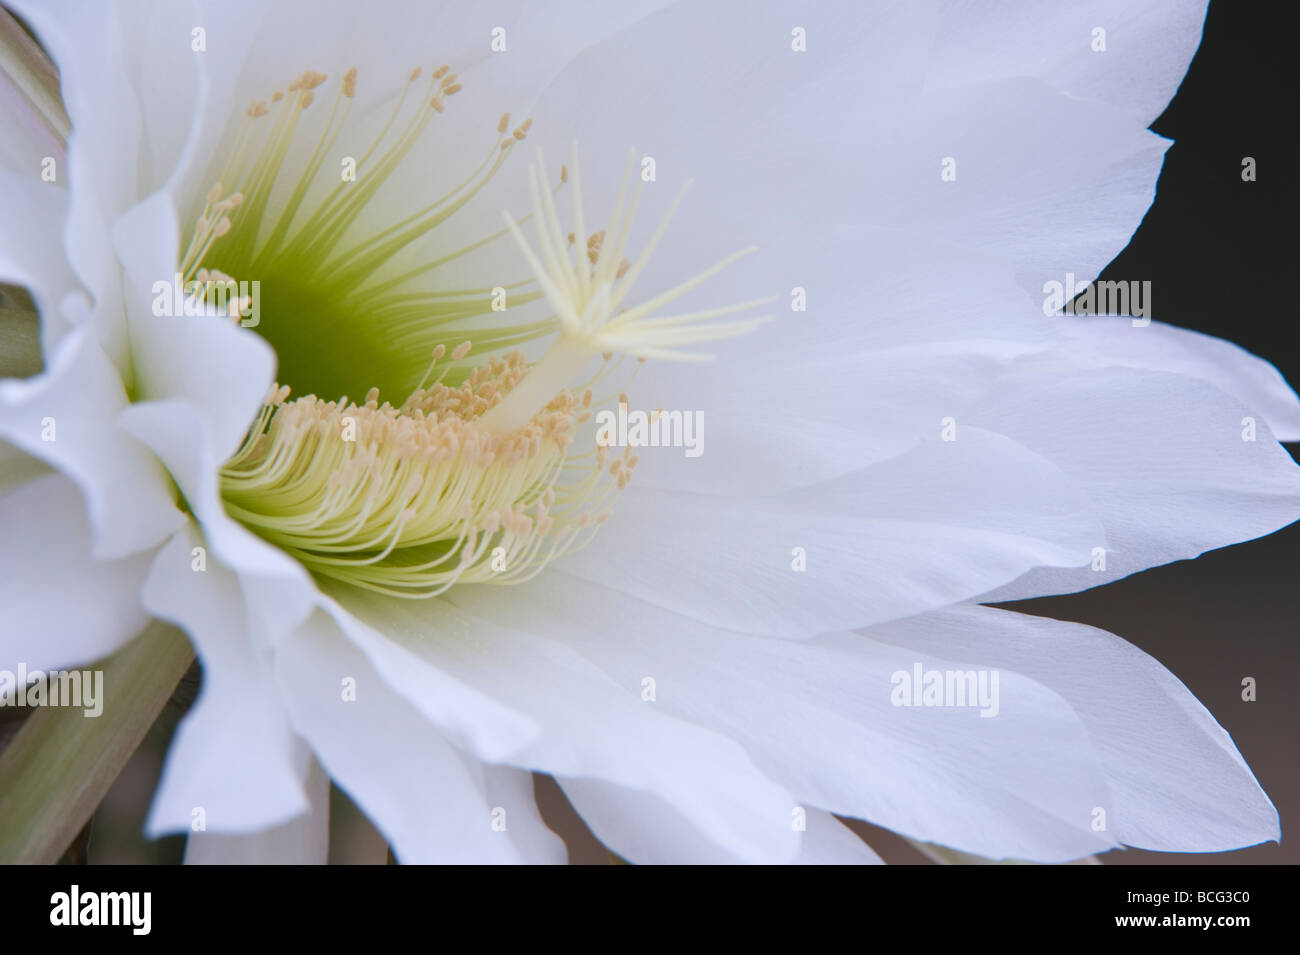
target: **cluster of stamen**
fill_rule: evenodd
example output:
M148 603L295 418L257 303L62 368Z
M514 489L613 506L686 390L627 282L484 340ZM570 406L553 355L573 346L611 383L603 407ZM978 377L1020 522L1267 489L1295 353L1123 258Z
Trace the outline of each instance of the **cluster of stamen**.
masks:
M530 120L511 128L509 113L500 116L492 149L468 178L431 204L357 241L352 228L376 192L462 85L444 65L432 72L420 105L399 130L399 117L423 70L413 69L386 125L356 162L357 176L307 203L308 191L346 123L358 83L355 69L346 73L318 144L286 195L271 203L275 185L302 116L328 78L309 69L267 100L254 100L218 180L237 188L212 187L198 216L180 271L207 291L237 275L280 279L330 305L314 316L312 345L336 332L344 338L342 367L351 363L347 339L392 357L382 368L386 395L406 395L396 406L372 386L362 402L291 396L288 385L273 388L239 451L221 470L223 500L230 514L320 575L395 596L431 597L458 583L518 581L530 577L555 556L583 546L609 514L610 498L628 484L639 460L629 449L574 447L594 409L615 399L595 399L592 388L634 358L708 358L679 346L742 335L764 319L717 323L715 317L751 308L755 302L662 318L647 317L751 250L729 257L688 282L633 308L621 305L673 215L671 209L639 258L624 257L641 185L626 206L631 158L609 229L585 233L578 166L562 167L558 186L547 186L541 164L530 170L531 213L447 255L398 271L388 264L397 253L455 214L483 188L530 129ZM539 320L484 327L492 289L449 289L431 278L445 266L512 234L532 274L505 285L513 308L544 302L553 312ZM269 315L258 329L276 345L282 372L298 354L273 336L286 334L285 316ZM564 239L553 196L568 184L574 193L574 229ZM517 346L559 332L541 359L530 366ZM519 226L531 218L537 226L540 258L523 237ZM421 378L414 355L433 356ZM448 353L445 341L466 340Z
M499 436L478 428L476 420L528 374L522 353L494 357L457 385L423 384L396 408L372 389L360 406L345 398L327 402L311 396L288 402L289 388L276 386L243 446L223 471L223 495L229 512L320 574L396 596L429 598L460 582L517 582L530 577L556 555L584 545L607 516L611 493L625 486L637 460L627 451L608 469L608 448L584 456L570 453L578 427L592 416L593 391L560 392L521 429ZM468 350L463 343L452 355L460 360ZM446 351L435 350L434 365Z

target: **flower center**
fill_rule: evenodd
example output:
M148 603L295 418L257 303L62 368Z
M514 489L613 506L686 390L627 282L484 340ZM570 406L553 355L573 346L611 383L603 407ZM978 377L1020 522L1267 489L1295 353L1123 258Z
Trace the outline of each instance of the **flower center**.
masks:
M555 187L547 185L542 159L528 171L533 206L529 214L448 253L398 266L393 261L472 201L529 133L530 121L510 129L508 113L497 121L495 142L473 173L446 194L380 229L366 217L378 192L462 85L444 65L417 96L422 71L413 70L386 123L332 190L314 184L346 129L356 89L356 70L347 71L317 142L305 159L296 134L326 77L310 70L266 101L254 101L197 220L179 269L204 300L235 278L258 281L260 300L256 330L276 349L280 380L317 393L290 400L289 385L275 385L240 449L221 471L222 495L228 513L323 577L397 596L430 598L458 583L518 581L534 575L553 557L583 545L608 515L611 498L629 481L637 456L597 445L588 423L594 409L616 399L594 393L632 359L708 360L687 346L748 333L766 318L715 319L753 309L760 301L668 316L655 313L753 249L730 255L689 280L636 306L624 305L681 199L680 193L635 262L624 258L642 184L630 191L635 156L630 157L609 226L586 239L576 145L571 183L565 166ZM458 288L443 276L509 236L517 247L523 279L493 288ZM573 231L564 236L554 198L567 184L573 197ZM542 317L505 324L491 318L508 295L510 315L536 303ZM550 336L555 338L532 366L517 347ZM536 251L520 227L531 218L536 231ZM366 390L362 405L346 398Z

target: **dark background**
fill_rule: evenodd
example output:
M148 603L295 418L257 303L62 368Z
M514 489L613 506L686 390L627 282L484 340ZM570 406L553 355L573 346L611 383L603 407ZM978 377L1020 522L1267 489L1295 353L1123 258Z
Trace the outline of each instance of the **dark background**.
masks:
M1292 228L1300 215L1300 134L1300 92L1293 46L1300 38L1300 3L1217 0L1210 5L1203 42L1175 99L1151 129L1176 141L1167 154L1154 204L1128 248L1102 273L1104 279L1152 281L1156 319L1224 337L1272 360L1293 384L1300 383L1300 355L1288 285L1298 274ZM1300 863L1300 766L1294 734L1300 723L1300 657L1296 642L1300 611L1300 524L1265 538L1153 570L1081 594L1011 604L1018 610L1102 627L1145 649L1178 676L1228 730L1281 814L1284 841L1223 854L1173 855L1130 850L1108 853L1105 863ZM162 720L105 801L90 844L91 861L160 861L180 858L180 837L147 845L138 834L178 709ZM384 843L341 794L336 793L331 861L383 861ZM568 840L573 863L609 861L550 779L538 778L538 794L549 823ZM926 861L900 838L871 826L853 824L889 862ZM1244 675L1257 678L1258 700L1248 704L1239 697ZM1241 181L1242 158L1256 158L1256 182Z

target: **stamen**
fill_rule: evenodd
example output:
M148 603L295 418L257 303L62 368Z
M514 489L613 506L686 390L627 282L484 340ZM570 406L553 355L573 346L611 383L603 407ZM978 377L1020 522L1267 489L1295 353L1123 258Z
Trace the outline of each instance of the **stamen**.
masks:
M595 398L592 387L612 377L626 385L645 358L708 359L686 346L733 337L757 328L766 318L715 319L753 310L762 300L665 316L657 312L752 250L737 252L687 281L632 308L622 306L668 226L680 194L638 257L624 257L642 188L629 189L636 155L630 157L607 227L588 233L576 149L555 183L546 182L542 155L528 173L532 207L519 218L505 212L504 228L412 264L391 262L479 196L532 127L529 118L512 128L510 112L498 116L494 140L474 169L443 195L378 230L357 228L380 188L463 86L457 74L444 64L425 77L421 68L410 69L392 112L347 175L319 190L313 185L346 138L359 77L355 67L343 73L327 116L305 120L320 130L313 150L292 149L307 111L328 79L311 69L247 108L233 145L196 214L180 270L204 302L239 285L231 276L258 277L279 298L257 330L275 345L282 373L299 386L322 366L338 371L326 393L365 391L364 402L290 396L289 385L273 387L240 448L220 472L223 502L231 515L321 576L395 596L427 599L459 583L520 581L531 578L550 560L584 546L609 515L613 496L628 485L639 459L629 449L573 448L581 427L614 398ZM509 236L529 269L493 288L450 288L430 277L447 265ZM479 320L502 292L509 296L510 320L490 325ZM558 332L541 359L530 367L517 347ZM556 194L572 187L572 232L561 229ZM545 300L551 313L519 320L513 310ZM289 155L308 155L285 183ZM525 240L520 226L531 222L537 244ZM249 305L241 298L229 306L234 317ZM396 407L381 396L406 396Z
M572 474L567 453L586 399L566 392L554 397L523 429L505 436L488 435L475 421L527 374L522 354L514 353L475 370L461 387L421 386L398 408L380 403L377 389L367 394L365 403L322 402L312 396L285 404L288 390L277 386L243 446L222 471L223 498L230 513L322 575L396 596L432 597L459 582L507 582L531 576L542 564L584 542L594 514L626 482L620 474L601 476L599 467ZM452 351L453 360L462 360L470 351L468 341Z

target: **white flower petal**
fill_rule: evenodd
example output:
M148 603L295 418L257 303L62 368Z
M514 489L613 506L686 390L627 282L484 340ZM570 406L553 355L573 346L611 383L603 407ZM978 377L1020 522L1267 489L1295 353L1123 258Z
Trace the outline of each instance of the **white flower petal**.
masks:
M204 812L208 832L242 835L281 824L310 810L302 785L306 767L303 749L290 728L272 676L269 648L258 643L242 611L238 579L213 557L205 558L206 570L195 571L193 548L202 546L202 540L191 527L178 534L159 551L143 590L144 603L155 616L183 627L193 643L204 672L199 697L178 728L147 823L150 835L190 830L197 808Z
M229 68L228 51L220 48L193 49L197 40L193 31L204 26L197 3L187 0L159 3L148 0L134 0L118 5L126 77L138 102L142 127L137 172L137 196L144 197L159 189L175 174L187 144L198 133L196 120L202 100L200 76L209 56Z
M674 225L674 236L644 275L651 289L686 262L712 261L734 249L761 242L763 262L813 264L800 247L849 223L874 222L907 233L944 237L1006 259L1026 290L1040 296L1041 283L1067 269L1090 279L1125 246L1150 204L1167 142L1145 130L1148 121L1102 102L1080 100L1036 78L1032 60L1013 70L1016 78L962 87L926 85L929 69L961 71L965 61L983 62L986 50L949 43L939 14L930 8L818 4L755 5L738 1L680 4L589 50L556 79L535 112L534 139L549 146L552 157L566 156L569 140L597 128L597 143L582 142L596 161L584 164L584 183L611 192L629 144L654 157L658 182L648 184L648 202L668 183L697 182ZM626 81L628 63L670 58L674 66L650 86ZM724 246L702 259L682 234ZM792 51L792 28L807 29L808 52ZM940 176L946 157L958 162L955 182ZM1191 53L1175 39L1170 59Z
M938 234L1011 263L1023 288L1041 303L1044 282L1074 273L1080 282L1089 281L1126 246L1154 199L1155 186L1169 141L1148 131L1129 116L1099 104L1072 99L1031 80L1009 80L987 86L927 92L917 101L918 116L903 117L882 133L889 144L863 191L859 208L880 224ZM951 158L956 179L941 179L941 164Z
M638 692L647 676L654 680L655 701L643 705L716 731L741 743L761 770L790 789L796 800L785 807L783 826L789 829L791 807L801 804L868 820L903 834L988 856L1060 861L1102 851L1115 843L1112 836L1090 830L1092 808L1106 804L1108 791L1087 732L1072 708L1053 690L1015 672L1000 673L997 717L984 718L977 707L907 707L892 705L894 674L920 664L927 670L968 669L980 663L956 654L933 654L887 645L856 633L799 641L763 638L704 625L555 572L544 584L526 583L523 598L504 602L478 588L454 596L467 612L505 626L522 626L577 651L629 692ZM628 851L653 852L653 846L636 844Z
M1136 4L1123 0L1078 0L1067 5L1036 5L1007 0L977 4L948 0L940 6L938 42L930 62L929 81L936 84L962 86L1032 74L1073 97L1099 100L1134 114L1143 127L1155 120L1174 94L1200 41L1207 3L1184 0L1157 0ZM1094 49L1096 28L1104 29L1104 50Z
M700 456L688 458L680 448L641 450L635 486L729 494L764 493L831 479L898 454L937 434L943 417L955 416L996 381L997 376L1013 358L1052 346L1061 333L1026 296L1004 263L945 242L857 224L802 239L798 257L759 254L766 277L723 276L717 302L770 291L779 295L774 322L743 338L718 344L718 361L709 367L654 361L642 367L629 389L630 409L688 410L704 421ZM805 291L808 312L790 312L790 289ZM674 238L694 243L712 231L702 227Z
M226 317L208 314L195 316L153 314L153 283L162 281L172 288L179 239L175 211L168 196L160 193L135 207L115 223L114 238L126 275L137 391L136 401L185 399L204 415L206 437L215 460L222 462L236 451L272 386L276 363L274 352L265 340Z
M1105 528L1104 559L1079 569L1041 568L982 599L996 601L1083 590L1142 570L1273 532L1300 517L1300 470L1284 449L1273 440L1264 421L1258 419L1255 440L1245 440L1251 411L1209 384L1179 375L1130 369L1080 370L1069 362L1054 364L1045 360L1008 377L966 416L971 424L1006 434L1058 465L1087 497Z
M136 635L149 620L138 596L152 555L146 552L119 559L91 558L91 532L86 523L84 502L75 484L57 473L36 477L0 497L0 601L5 618L1 668L13 671L20 661L30 669L48 670L89 663L109 656Z
M635 484L621 494L613 516L590 546L555 563L556 568L717 626L754 633L807 635L910 615L982 594L993 580L1011 581L1035 565L1076 566L1086 564L1104 532L1059 469L1020 445L958 422L955 441L930 440L909 453L825 484L762 497L723 497L637 490Z
M139 164L142 123L140 105L129 82L124 25L117 5L80 0L49 4L24 1L14 7L33 28L59 70L62 96L72 125L65 169L58 180L67 185L71 198L63 233L67 259L96 304L93 324L103 349L123 375L129 375L130 365L117 266L113 256L110 234L111 223L140 197Z
M637 864L714 864L737 858L716 845L696 821L647 791L629 788L597 778L557 778L567 798L592 832L607 849L622 858Z
M1071 704L1087 729L1109 783L1108 825L1120 842L1145 849L1184 852L1217 852L1281 838L1277 813L1225 731L1174 675L1138 648L1105 631L1083 625L969 605L871 629L871 637L923 652L979 661L983 665L1014 670L1056 691Z
M232 835L203 832L191 832L187 840L184 860L186 864L225 865L264 865L269 864L324 865L328 860L330 780L313 758L310 763L304 788L310 804L310 811L270 829L245 835Z
M391 843L395 855L404 863L506 863L522 861L508 833L493 830L491 807L457 752L416 710L394 693L327 615L314 614L276 649L276 673L296 729L307 741L333 779L348 792ZM355 699L345 699L346 680L354 681Z
M593 779L560 780L566 796L601 842L620 857L638 865L735 865L744 861L724 851L701 835L691 822L647 794ZM804 865L845 865L882 864L882 860L860 839L831 815L815 809L793 806L786 825L794 826L796 813L801 815L807 831L799 831L801 849L791 864Z
M119 419L122 429L150 448L172 476L203 530L205 543L221 561L241 574L260 575L274 579L287 590L281 594L296 610L296 620L306 615L312 603L310 579L300 565L278 549L260 539L226 515L219 496L217 474L220 461L208 432L211 415L194 402L183 399L135 402L122 412Z
M1062 316L1057 325L1079 344L1080 359L1089 364L1126 366L1172 372L1206 380L1237 400L1250 413L1263 418L1278 441L1300 441L1300 399L1273 365L1230 342L1197 332L1158 322L1135 326L1131 318L1104 316Z
M118 426L116 418L128 401L117 371L86 329L76 329L64 338L40 375L21 381L0 381L0 437L52 465L77 482L85 495L87 512L94 532L94 554L102 558L114 558L155 546L183 523L183 517L174 505L166 476L153 455Z
M360 617L332 601L325 601L323 608L384 681L389 688L414 708L452 742L486 761L499 762L515 754L532 741L539 732L539 725L512 701L486 693L438 663L422 657L401 640L402 633L387 626L386 618L372 627L372 621ZM399 609L407 611L406 602L385 598Z
M121 129L112 144L119 152L128 144L131 151L122 159L134 165L133 174L88 183L109 182L119 187L108 194L115 200L102 206L107 222L137 199L160 188L179 160L194 123L200 96L200 65L208 51L195 49L194 30L205 24L195 4L184 0L162 3L140 0L109 4L63 0L43 4L17 0L13 5L30 22L58 67L63 95L76 137L75 151L95 149L99 142L85 136L84 130L112 134L111 122L116 116L139 123L127 144L131 129ZM101 170L114 169L105 156L99 156ZM219 50L212 55L228 63Z
M470 774L475 780L498 822L525 863L546 865L565 864L567 860L567 849L562 839L547 827L537 806L532 772L507 766L485 764L462 752L458 751Z
M532 629L507 629L470 616L441 601L414 602L379 599L360 593L343 598L349 610L382 630L419 658L534 718L541 727L541 736L508 760L513 764L538 769L566 779L591 777L642 793L645 801L663 804L664 810L687 819L712 843L748 861L785 861L797 852L797 842L789 827L789 797L757 771L731 739L661 715L562 644L536 636Z

